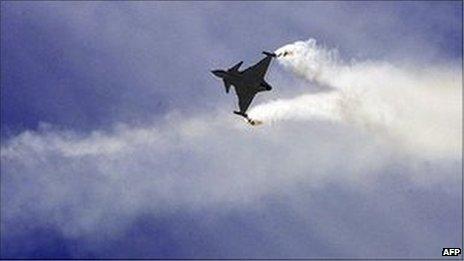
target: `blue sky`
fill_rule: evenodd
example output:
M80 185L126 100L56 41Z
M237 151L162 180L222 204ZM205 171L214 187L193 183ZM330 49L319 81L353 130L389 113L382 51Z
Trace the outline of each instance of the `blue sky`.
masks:
M77 258L263 258L322 257L440 257L442 248L462 245L459 203L461 199L461 152L452 149L426 153L403 150L388 139L344 125L321 121L297 122L252 131L230 114L235 107L234 95L224 95L222 84L209 73L211 69L228 67L243 59L246 66L260 59L262 50L273 50L295 41L315 38L321 45L336 49L344 61L379 61L417 70L444 70L460 81L462 49L462 2L414 2L407 2L114 2L1 2L1 78L2 196L1 247L2 257ZM256 99L256 103L301 94L308 83L295 77L274 62L267 77L275 90ZM455 144L462 144L460 135Z

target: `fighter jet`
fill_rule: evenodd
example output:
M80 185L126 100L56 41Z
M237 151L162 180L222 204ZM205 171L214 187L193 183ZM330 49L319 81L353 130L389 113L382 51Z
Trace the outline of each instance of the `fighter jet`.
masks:
M228 93L232 84L234 86L238 99L239 111L234 111L234 113L243 117L252 125L260 124L259 122L249 118L246 112L256 94L263 91L269 91L273 88L264 79L266 72L273 57L276 57L276 54L269 52L262 52L267 56L256 64L242 71L238 71L243 62L243 60L226 71L222 70L213 70L212 73L216 76L223 79L225 87L226 93Z

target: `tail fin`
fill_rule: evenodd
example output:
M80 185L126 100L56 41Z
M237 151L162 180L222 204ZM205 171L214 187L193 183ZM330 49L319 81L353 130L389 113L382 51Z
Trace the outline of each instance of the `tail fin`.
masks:
M229 72L234 71L238 71L238 70L243 63L243 61L241 61L229 69L228 70Z

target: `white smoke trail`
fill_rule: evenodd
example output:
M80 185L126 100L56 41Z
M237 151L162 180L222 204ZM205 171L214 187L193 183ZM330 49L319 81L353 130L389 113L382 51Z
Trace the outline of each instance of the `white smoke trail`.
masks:
M271 122L288 119L297 120L306 120L315 119L337 121L341 120L341 115L339 103L341 99L338 93L323 93L325 94L313 95L304 95L291 99L284 100L282 99L269 102L255 107L251 110L250 114L253 119L258 119L265 122Z
M249 113L251 118L268 122L274 122L286 120L325 120L346 122L395 137L411 147L442 153L459 153L462 137L461 111L462 105L461 95L462 87L460 70L455 70L448 68L441 68L437 66L423 70L407 67L398 67L386 62L377 62L367 61L348 64L341 61L336 50L328 50L317 45L313 38L306 41L300 41L281 47L275 51L278 56L279 63L294 74L320 86L329 87L332 91L316 94L307 94L291 99L273 101L253 107Z

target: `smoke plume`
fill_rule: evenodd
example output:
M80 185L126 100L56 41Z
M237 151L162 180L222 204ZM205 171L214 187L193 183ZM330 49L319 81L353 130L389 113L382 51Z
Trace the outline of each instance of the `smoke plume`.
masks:
M290 120L298 121L325 120L351 124L383 135L387 135L399 140L408 147L438 153L455 153L459 151L462 138L461 131L461 90L459 74L453 69L437 66L433 68L419 69L406 66L400 66L385 62L368 61L347 63L340 59L337 50L332 50L319 46L313 38L286 45L276 50L278 61L283 67L295 75L308 81L308 85L327 89L326 93L306 94L289 99L279 99L255 106L250 110L249 117L271 123ZM291 86L282 86L282 88L291 88Z
M2 198L2 242L23 242L31 237L29 233L44 227L71 242L79 241L82 249L99 257L108 246L127 257L126 235L138 225L141 217L148 215L159 222L137 241L132 251L138 253L141 243L148 257L160 256L158 239L163 220L172 225L162 235L191 244L191 231L202 231L203 235L198 241L208 242L208 249L224 249L222 245L214 246L219 234L231 252L223 256L261 256L252 250L249 254L244 252L243 233L251 227L261 236L279 242L278 246L258 245L264 253L293 253L298 250L301 256L322 255L315 245L308 249L307 239L316 242L332 242L340 240L348 246L340 252L349 255L374 256L380 253L363 252L368 244L372 250L385 243L396 242L394 254L401 253L405 242L417 242L415 248L432 249L458 242L459 214L454 202L460 192L457 180L461 168L460 153L460 106L458 80L450 76L449 71L434 69L426 73L401 69L385 63L366 62L345 65L334 52L322 49L311 40L286 46L278 50L280 63L290 71L321 88L326 87L328 91L264 103L252 109L251 116L271 123L253 129L228 113L219 111L187 117L173 112L161 120L142 128L124 124L109 132L96 130L89 134L57 129L46 124L36 131L26 131L1 143ZM250 213L255 216L248 227L239 224L231 226L227 221L235 219L234 213ZM434 217L438 208L445 208L446 217L432 227L423 217ZM34 253L34 246L21 246L21 250L9 250L10 257L20 253ZM201 247L197 252L186 252L185 256L206 257ZM276 212L276 198L285 205L285 211ZM428 155L403 150L398 144L415 145L407 147ZM447 188L445 192L423 189L432 186ZM294 229L288 227L288 212L295 221ZM75 257L85 256L80 250L70 250ZM181 217L181 221L171 221L173 217ZM385 219L385 208L389 211L389 217ZM184 231L177 226L186 223Z

